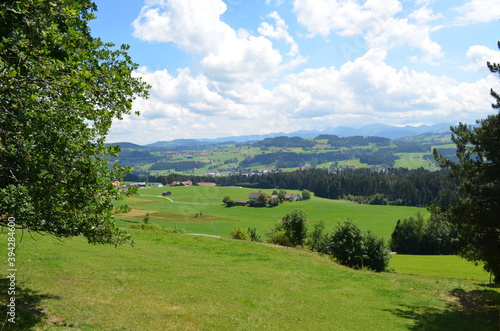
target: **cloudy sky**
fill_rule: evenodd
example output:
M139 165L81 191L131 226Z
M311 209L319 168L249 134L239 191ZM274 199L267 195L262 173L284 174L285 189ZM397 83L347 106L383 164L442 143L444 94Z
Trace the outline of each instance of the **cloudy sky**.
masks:
M213 138L237 135L304 130L323 130L328 127L346 126L355 127L376 123L395 125L411 125L464 122L469 123L493 113L489 88L500 90L500 80L487 70L486 61L500 62L500 53L496 45L500 37L500 6L496 0L208 0L95 0L98 7L97 19L91 22L93 34L107 41L131 46L129 53L140 68L134 73L152 86L149 100L137 100L133 107L141 112L140 116L133 115L113 124L108 142L128 141L143 144L180 138Z

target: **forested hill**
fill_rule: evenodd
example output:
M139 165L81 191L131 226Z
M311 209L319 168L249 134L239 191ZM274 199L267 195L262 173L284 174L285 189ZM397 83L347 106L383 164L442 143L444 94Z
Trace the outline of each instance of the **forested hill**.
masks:
M197 145L194 139L183 145L181 139L173 143L142 146L126 143L119 143L122 149L118 156L110 158L111 163L115 162L125 166L133 167L129 180L137 180L138 176L162 176L176 171L198 175L215 174L246 174L271 171L293 171L299 169L321 168L335 171L340 168L403 168L437 170L432 154L432 149L437 148L441 154L451 157L456 153L448 134L430 134L393 140L384 137L360 136L342 137L330 134L321 134L313 138L290 137L284 136L266 138L262 140L239 143L229 141L209 144L204 143Z

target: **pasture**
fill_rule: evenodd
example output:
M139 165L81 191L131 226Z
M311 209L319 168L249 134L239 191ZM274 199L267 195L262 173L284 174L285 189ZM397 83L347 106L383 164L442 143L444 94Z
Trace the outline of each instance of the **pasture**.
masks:
M320 221L324 221L327 229L331 230L335 224L348 218L352 219L365 231L371 231L375 234L388 239L396 224L397 220L413 216L418 212L428 215L426 208L393 206L364 205L342 200L331 200L315 197L307 201L285 202L279 206L260 208L238 206L227 208L222 203L223 196L229 196L233 199L248 199L249 193L258 191L255 189L243 188L187 186L182 187L143 188L139 190L139 195L129 198L125 201L132 209L132 213L117 215L118 224L126 227L132 224L141 223L148 212L150 219L150 223L163 227L179 227L190 233L200 233L228 237L232 228L236 226L246 229L247 227L256 228L259 234L264 235L288 212L298 207L307 213L310 225ZM172 191L172 195L161 197L162 191ZM299 191L287 190L287 193L300 193ZM273 190L263 190L267 194L271 194Z
M125 245L119 247L90 245L82 238L57 240L48 236L25 236L17 250L17 278L16 291L17 313L16 330L264 330L412 330L421 329L444 330L498 330L498 310L494 307L500 303L498 289L485 288L484 282L468 279L407 275L396 273L376 273L339 266L326 257L300 249L285 248L245 241L209 237L130 230L135 240L135 246ZM5 315L7 291L1 291L1 313ZM0 235L0 248L6 252L7 234ZM474 300L474 306L460 304L464 299ZM5 289L9 286L6 278L0 283Z

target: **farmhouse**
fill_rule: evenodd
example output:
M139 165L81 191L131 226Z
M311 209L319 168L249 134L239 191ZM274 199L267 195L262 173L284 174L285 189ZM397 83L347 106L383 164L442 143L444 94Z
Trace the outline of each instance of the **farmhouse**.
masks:
M163 184L161 183L153 183L149 186L154 187L163 187Z
M191 186L193 185L192 181L182 181L184 182L180 182L179 186Z
M236 206L244 206L248 205L248 200L244 200L238 199L234 201Z
M135 187L142 188L146 187L146 182L137 182L133 183L130 183L129 186L131 187Z
M297 194L285 194L285 200L288 201L295 201L300 200L300 196Z
M163 191L162 194L162 196L167 196L172 194L172 192L170 191Z
M258 192L253 192L255 193L250 193L248 197L250 199L258 199L260 195L260 193Z

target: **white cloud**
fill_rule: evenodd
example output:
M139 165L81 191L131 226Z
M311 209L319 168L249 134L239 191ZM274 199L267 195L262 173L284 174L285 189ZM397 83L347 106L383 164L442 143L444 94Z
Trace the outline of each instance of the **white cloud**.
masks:
M485 46L479 45L474 45L469 48L466 54L467 58L471 61L467 65L460 67L467 71L488 71L487 65L486 65L488 61L494 63L500 63L500 51L492 50Z
M461 25L490 22L491 21L500 19L500 6L497 0L472 0L459 7L453 9L462 15L457 18L457 23Z
M267 15L267 17L272 18L277 22L275 27L266 22L262 22L258 30L260 34L266 37L279 40L283 40L290 45L290 50L287 55L292 57L298 55L299 51L297 44L288 32L288 27L285 22L276 11L275 11Z
M359 117L358 125L380 122L394 124L411 121L438 122L447 122L450 117L469 117L489 111L488 84L492 84L492 76L478 82L467 84L458 84L455 80L445 77L438 77L425 72L418 72L403 68L399 71L385 63L385 52L372 50L362 57L345 64L338 69L334 68L309 69L294 75L290 75L274 91L278 99L285 103L280 107L287 109L296 118L321 118L325 121L345 118L346 115Z
M425 6L420 8L419 8L408 15L408 18L415 20L418 25L420 25L428 23L428 22L444 18L444 17L441 13L435 14L433 10Z
M140 15L133 23L135 37L148 41L165 42L172 42L185 51L201 58L197 69L210 79L220 81L263 81L278 74L297 59L291 59L288 63L284 62L279 50L274 48L272 41L265 36L270 35L274 38L283 38L291 47L290 56L298 56L298 47L286 30L286 24L276 13L269 16L276 20L276 28L268 25L263 29L264 33L260 36L253 36L247 31L240 28L237 32L219 18L227 10L224 2L220 0L166 0L152 2L142 8Z
M385 1L381 0L367 0L362 4L355 0L318 0L314 2L303 0L294 0L294 10L297 14L298 21L307 28L311 35L318 35L328 36L332 31L341 36L363 35L368 48L377 48L388 49L395 46L408 45L419 49L425 54L417 60L430 63L442 58L444 54L439 44L431 40L430 33L432 28L426 25L428 21L440 17L427 10L422 9L418 12L414 12L412 17L418 24L410 24L407 18L399 18L395 16L401 12L403 8L400 2L396 0Z

